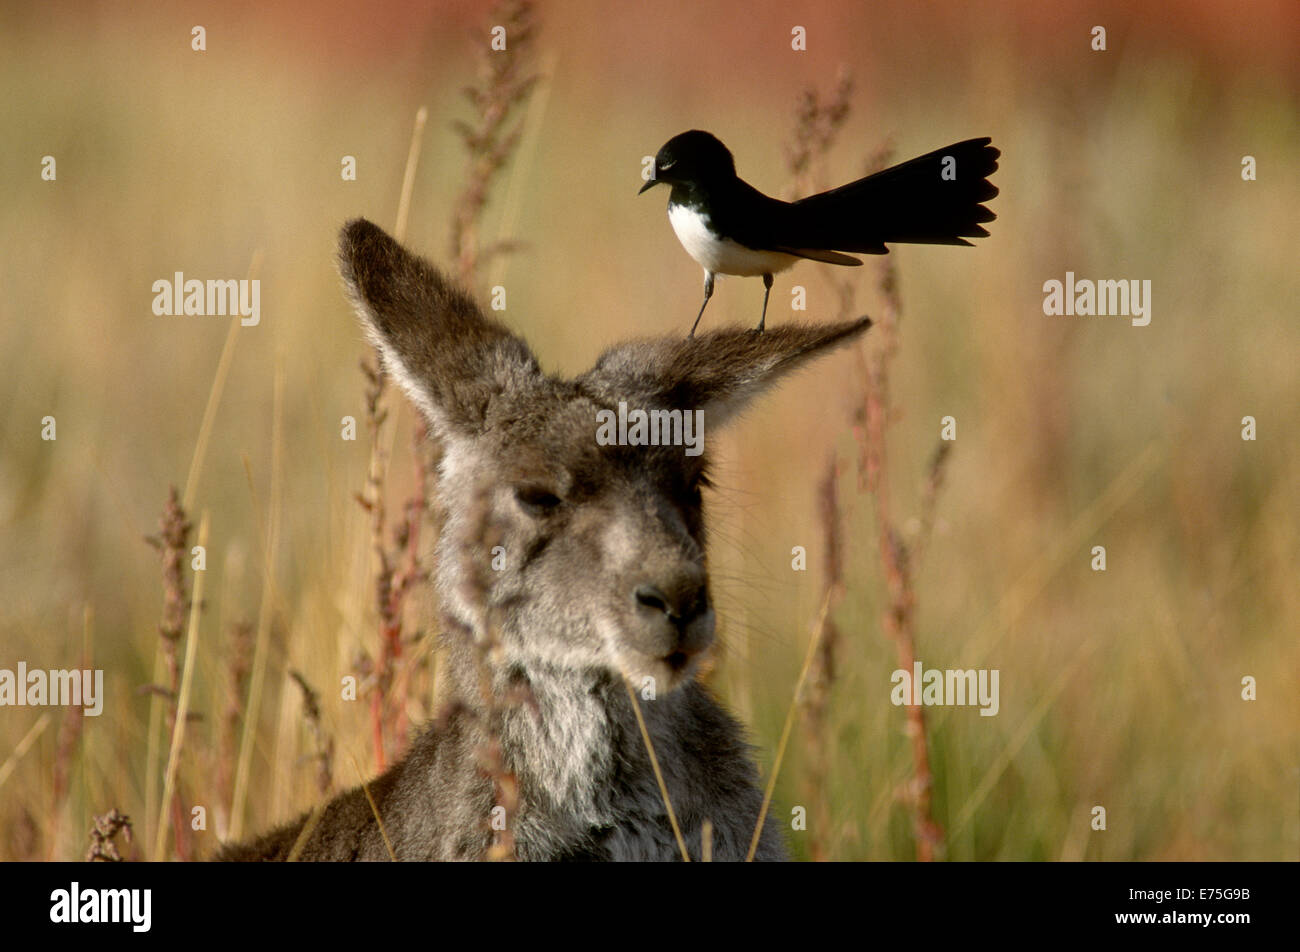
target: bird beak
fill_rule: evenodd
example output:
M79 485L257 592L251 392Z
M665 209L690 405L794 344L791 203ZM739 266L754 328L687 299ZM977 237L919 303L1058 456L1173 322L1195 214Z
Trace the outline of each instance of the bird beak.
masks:
M638 194L639 195L645 192L659 183L658 178L651 178L639 189Z

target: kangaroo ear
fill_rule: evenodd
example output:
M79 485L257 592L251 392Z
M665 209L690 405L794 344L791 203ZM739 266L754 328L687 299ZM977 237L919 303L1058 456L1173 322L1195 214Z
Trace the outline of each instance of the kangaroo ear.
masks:
M868 317L853 321L827 325L785 325L758 333L748 330L718 330L691 339L667 338L633 341L608 350L577 383L605 403L619 401L686 409L703 408L709 425L716 428L730 421L754 398L775 384L780 378L815 357L862 334L872 323Z
M470 295L446 279L431 263L407 251L381 229L365 219L349 221L340 232L339 268L367 335L381 353L384 366L426 416L435 432L445 437L477 434L483 430L492 401L526 391L542 378L541 371L528 346L498 322L484 315Z

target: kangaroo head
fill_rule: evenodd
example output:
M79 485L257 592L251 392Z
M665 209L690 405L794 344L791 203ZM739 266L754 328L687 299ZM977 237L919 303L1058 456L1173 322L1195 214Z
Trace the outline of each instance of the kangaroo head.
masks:
M626 445L610 438L622 402L625 421L650 410L697 439L716 431L781 375L867 329L869 320L822 326L782 326L758 335L748 330L715 331L692 339L664 338L631 341L608 350L590 371L570 381L543 374L529 347L434 268L366 220L346 224L340 239L341 271L368 335L380 352L386 369L417 406L444 447L439 487L448 516L438 551L437 580L444 612L479 637L494 624L510 666L609 671L669 691L691 677L697 656L712 643L715 621L706 572L701 490L707 484L706 457L698 445Z

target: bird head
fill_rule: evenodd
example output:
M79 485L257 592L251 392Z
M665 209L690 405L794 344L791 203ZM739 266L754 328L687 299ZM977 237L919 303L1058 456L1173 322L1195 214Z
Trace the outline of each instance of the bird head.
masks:
M662 146L655 158L654 176L641 187L639 194L660 183L696 182L705 183L736 175L733 156L723 143L710 133L700 130L691 130L675 136Z

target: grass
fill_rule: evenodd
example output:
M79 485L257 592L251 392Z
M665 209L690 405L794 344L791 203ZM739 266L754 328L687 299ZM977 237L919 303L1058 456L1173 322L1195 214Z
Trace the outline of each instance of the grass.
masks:
M685 127L711 127L737 151L741 174L770 191L859 175L886 138L899 158L986 131L1003 151L992 236L975 249L899 249L900 344L889 365L889 520L902 544L925 553L913 566L915 656L929 667L998 667L1003 709L992 719L963 708L925 710L930 807L947 859L1296 859L1300 706L1295 501L1300 495L1295 263L1299 133L1293 88L1262 51L1258 72L1207 64L1193 38L1181 53L1156 53L1151 22L1126 22L1143 56L1060 63L1049 26L1028 27L1034 50L976 71L1017 29L999 25L920 77L915 30L856 52L851 108L809 170L782 165L804 87L835 89L837 60L825 54L735 69L736 82L699 90L689 68L691 14L663 15L653 37L629 14L588 45L578 13L542 7L545 72L505 187L480 206L474 249L515 249L479 271L509 290L503 319L531 340L546 368L577 373L608 343L636 333L684 333L698 305L698 276L653 204L635 200L640 157ZM369 441L340 439L344 416L364 423L363 342L338 288L332 251L339 224L360 213L391 226L419 105L429 117L405 206L409 243L442 262L465 166L450 120L476 117L457 92L484 55L478 18L432 27L420 48L325 71L252 42L191 59L151 23L17 23L0 41L15 118L0 250L6 290L0 352L0 666L103 667L107 699L98 719L33 707L0 709L0 859L81 859L96 821L124 858L176 857L176 814L163 811L169 773L197 856L234 831L260 830L319 800L322 741L334 742L334 792L369 778L377 755L367 688L379 651L372 516L354 501L371 471ZM856 485L853 418L878 339L786 385L715 446L719 488L708 501L723 643L712 682L751 725L780 823L807 805L813 829L785 834L799 857L909 860L918 856L915 735L887 693L900 653L882 627L894 599L881 556L881 517ZM139 689L173 681L157 660L163 581L145 543L173 483L190 519L210 518L203 605L197 617L184 743L169 770L168 699ZM835 455L843 594L828 613L835 646L814 735L792 730L778 772L775 757L829 575L822 504L828 455ZM178 269L202 278L248 274L263 279L263 324L239 329L223 318L154 318L149 283ZM1153 324L1044 317L1040 287L1065 272L1154 280ZM409 726L432 718L436 671L426 646L434 599L417 584L402 607L402 662L418 666L383 713L392 760ZM791 319L779 296L806 285L812 321L835 315L848 279L858 312L885 313L878 275L804 265L777 280L770 319ZM386 498L395 514L420 493L410 410L393 400L386 423ZM761 287L721 281L707 317L751 325ZM934 447L943 415L959 426L940 494L927 495ZM32 170L47 151L59 156L59 181L44 184ZM864 12L844 8L840 33L869 37ZM1239 159L1259 156L1261 180L1241 182ZM358 182L339 179L343 154L358 157ZM292 671L320 697L314 722ZM1107 546L1107 572L1088 567L1094 544ZM58 419L57 442L38 439L43 416ZM1245 414L1258 418L1259 440L1239 439ZM190 831L191 807L206 807L207 830ZM1258 679L1258 701L1242 701L1242 677ZM809 552L808 571L791 571L794 545ZM358 701L343 700L344 676L358 677ZM1107 808L1106 832L1089 827L1094 806ZM749 35L725 48L746 63ZM133 820L128 843L112 809Z

